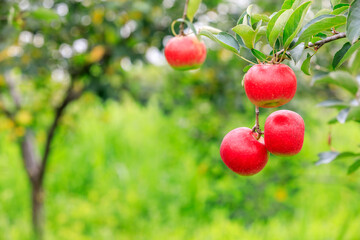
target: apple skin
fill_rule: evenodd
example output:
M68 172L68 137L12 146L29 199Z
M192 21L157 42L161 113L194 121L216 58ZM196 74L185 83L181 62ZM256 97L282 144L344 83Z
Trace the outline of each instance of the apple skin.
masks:
M175 69L180 70L186 70L197 69L202 65L206 58L206 47L204 43L198 40L198 38L194 36L177 36L170 39L166 45L164 51L166 59L170 66L171 66Z
M279 110L269 115L265 122L264 133L265 146L269 152L275 155L284 156L291 156L296 154L300 152L303 146L305 126L303 118L297 113L292 111L286 110Z
M221 144L220 149L220 155L223 161L231 170L240 175L246 176L250 176L255 174L259 172L264 168L268 161L269 154L265 147L263 137L258 140L255 138L256 134L252 132L252 130L244 127L240 127L232 130L225 136Z
M244 86L246 94L250 101L255 105L259 107L266 108L272 108L281 106L289 102L294 96L296 92L297 84L296 77L292 69L288 66L284 64L258 64L251 67L244 77Z

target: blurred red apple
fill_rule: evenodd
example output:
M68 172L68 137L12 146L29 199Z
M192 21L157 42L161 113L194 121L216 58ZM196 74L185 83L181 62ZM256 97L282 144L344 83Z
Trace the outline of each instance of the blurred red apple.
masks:
M287 110L279 110L269 115L265 122L264 133L265 146L267 150L275 155L286 156L291 156L296 154L300 152L302 148L304 139L304 133L305 127L303 118L295 112Z
M221 144L220 150L220 154L223 161L231 170L239 174L244 176L248 176L253 175L261 171L265 166L268 160L268 153L264 145L264 141L261 137L258 141L256 138L256 133L253 133L251 129L243 127L240 128L237 128L229 132L224 138Z
M169 65L178 70L189 70L198 68L202 65L206 58L206 47L204 43L198 40L198 38L194 36L176 36L169 40L165 47L165 56Z
M250 101L255 105L259 107L266 108L271 108L278 107L287 103L294 97L296 91L297 85L296 77L292 69L286 65L282 64L259 64L251 67L245 76L244 81L244 86L246 94Z

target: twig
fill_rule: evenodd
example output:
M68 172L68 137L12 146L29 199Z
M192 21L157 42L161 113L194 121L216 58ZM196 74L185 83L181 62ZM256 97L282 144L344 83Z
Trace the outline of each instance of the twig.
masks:
M346 37L346 33L342 32L340 33L338 33L332 36L326 38L322 40L320 40L314 43L310 43L309 42L308 47L317 47L317 49L318 49L325 44L329 42L334 41L339 39L344 38Z
M188 6L189 0L186 0L185 3L184 10L182 18L185 22L186 19L187 10ZM184 35L184 22L181 22L180 26L180 30L179 34L182 35Z
M330 42L346 37L346 33L342 32L318 41L314 43L311 43L311 42L304 48L309 48L313 47L317 48L314 50L317 50L322 46L327 43ZM284 48L276 53L276 55L282 54L284 52Z

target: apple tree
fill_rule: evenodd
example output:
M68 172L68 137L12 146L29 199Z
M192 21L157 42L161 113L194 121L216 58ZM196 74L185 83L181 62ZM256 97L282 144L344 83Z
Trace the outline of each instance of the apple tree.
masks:
M339 122L343 124L347 121L360 121L360 92L359 88L360 80L359 70L360 44L360 0L355 0L350 3L345 3L340 0L331 0L331 8L324 8L311 17L307 16L313 1L285 0L281 8L269 16L255 10L254 5L250 5L239 18L236 25L229 31L225 31L208 26L196 30L192 23L194 15L200 4L199 0L186 0L183 17L174 21L171 26L174 36L165 48L165 55L170 65L176 69L198 68L202 62L195 59L204 54L197 39L184 34L184 23L198 38L202 35L212 40L250 64L244 70L245 74L243 84L247 97L256 107L255 125L252 129L253 138L247 136L251 134L248 128L239 128L235 129L225 136L220 148L220 154L225 164L236 173L243 175L252 175L260 171L267 163L266 150L278 155L292 155L297 153L301 148L304 136L304 123L300 116L290 117L290 113L278 112L279 117L270 124L265 123L265 133L260 130L258 118L260 107L267 108L278 107L290 101L294 96L296 89L296 78L291 69L283 64L301 64L301 71L307 75L314 75L313 84L333 84L349 92L351 96L347 99L326 100L318 105L325 107L339 108L339 113L329 124ZM345 43L334 55L331 64L324 66L316 65L316 69L312 68L314 55L322 54L321 48L340 39L347 39ZM353 157L355 161L348 169L348 174L356 171L360 166L360 153L354 152L337 152L332 147L330 151L320 153L317 165L346 157ZM178 35L173 27L180 21L180 30ZM260 138L264 133L265 139ZM328 144L331 145L331 137ZM299 117L300 121L294 120Z

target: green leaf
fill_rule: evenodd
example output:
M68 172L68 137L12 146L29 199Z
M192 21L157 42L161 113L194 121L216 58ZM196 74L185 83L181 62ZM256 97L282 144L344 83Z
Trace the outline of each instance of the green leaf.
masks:
M322 39L324 39L328 36L327 35L323 33L319 33L314 36L319 37Z
M350 108L344 108L346 109L342 109L338 114L336 118L337 118L338 122L342 124L345 123L350 111Z
M341 108L348 107L349 105L348 103L338 100L327 100L322 102L316 105L319 107L336 108Z
M358 41L350 47L339 63L338 66L342 65L347 59L351 57L351 56L356 50L360 48L360 41Z
M297 8L299 4L302 1L300 0L285 0L283 4L281 9L292 9L290 8L294 9Z
M354 0L351 4L350 9L348 14L347 19L346 33L347 37L351 43L353 43L358 40L358 39L360 36L360 0Z
M304 43L300 43L300 44L291 50L289 51L293 60L294 60L295 64L300 60L305 49L305 45Z
M214 34L220 34L218 33L222 32L222 30L209 26L202 26L204 27L200 27L202 28L198 30L206 30Z
M328 9L322 9L316 13L314 17L315 18L316 18L322 15L326 15L331 14L332 10Z
M342 0L330 0L332 6L334 6L338 5L341 1Z
M243 68L243 72L245 73L254 65L248 65Z
M300 29L305 16L310 6L311 2L312 1L308 1L303 4L296 9L295 10L290 17L285 26L283 34L284 49L287 49L292 41L299 31Z
M341 49L335 54L332 66L333 66L334 70L337 67L342 65L346 60L350 58L353 53L358 49L360 48L360 41L358 41L353 45L352 45L349 43L345 43Z
M312 84L319 83L324 83L333 84L338 86L346 90L355 96L358 89L358 84L356 80L350 73L343 71L335 71L328 74L316 77L313 78L312 83Z
M268 40L271 47L274 47L275 43L277 39L284 30L284 28L291 15L294 11L291 9L287 9L289 10L285 10L276 20L269 34Z
M240 24L231 29L241 37L246 47L247 47L250 49L254 48L255 39L256 35L256 31L252 29L253 28L249 26L244 24Z
M345 6L350 6L350 4L346 3L340 3L336 5L333 7L333 11L334 10L341 8Z
M353 164L349 166L347 174L351 174L353 173L360 168L360 159L359 159L357 160L353 163Z
M307 75L311 75L310 70L310 63L312 55L311 56L308 52L306 60L303 63L301 67L301 70Z
M348 42L344 44L341 49L337 52L336 53L334 56L332 64L333 69L335 69L338 65L341 60L344 56L351 46L352 45Z
M207 37L221 45L223 47L233 52L238 53L239 53L240 49L239 45L235 38L231 35L225 32L221 32L218 34L214 34L209 31L205 30L200 30L199 35L202 35Z
M42 8L38 8L30 13L30 16L38 20L42 20L50 22L50 21L59 19L59 15L52 10L50 9Z
M322 15L312 20L303 27L299 34L299 37L297 43L304 42L312 36L318 33L332 28L337 26L344 25L346 22L346 17L344 16L326 15Z
M351 63L350 69L353 74L357 74L360 68L360 51L357 51L357 52Z
M330 151L326 152L322 152L318 154L318 156L319 160L315 163L315 165L326 164L330 163L331 162L337 158L337 156L341 153L334 151Z
M349 5L346 5L339 8L335 9L331 12L331 14L336 15L338 15L342 13L348 9L349 9Z
M263 62L266 61L267 57L266 55L259 51L255 49L251 49L252 54L258 59Z
M351 107L349 112L347 120L350 121L350 120L359 122L360 120L360 109L358 100L353 100L359 105ZM355 105L354 103L353 105Z
M188 5L187 12L187 16L190 21L191 22L192 22L195 15L201 3L201 0L189 0Z
M255 23L260 21L267 22L270 20L268 16L264 14L255 13L253 10L253 6L255 5L252 4L250 5L249 5L246 11L246 13L250 16L251 20L251 24L255 24Z
M270 22L269 21L270 19L267 15L263 14L253 14L251 17L256 21Z
M240 16L237 22L237 26L238 24L242 24L243 22L243 20L245 16L247 13L245 10Z
M278 11L280 12L275 12L271 17L269 22L267 26L267 29L266 34L268 40L270 35L270 34L277 20L280 16L280 15L287 10L284 9L282 10Z
M266 35L266 26L260 26L257 31L256 37L255 39L255 43L260 40L261 37Z
M342 152L342 153L335 151L329 151L325 152L322 152L318 154L319 160L314 165L327 164L335 160L338 160L344 158L355 157L360 156L360 153L346 152Z

